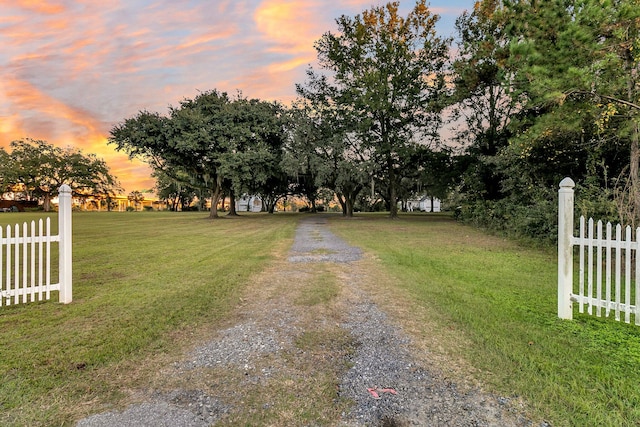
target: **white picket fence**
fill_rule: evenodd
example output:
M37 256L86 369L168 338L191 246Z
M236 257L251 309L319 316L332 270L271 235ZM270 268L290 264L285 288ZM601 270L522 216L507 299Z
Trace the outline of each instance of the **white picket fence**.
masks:
M619 223L615 227L610 223L604 225L602 221L586 220L584 216L580 217L578 236L574 236L574 182L569 178L565 178L560 184L559 196L558 227L558 316L563 319L573 319L573 302L578 304L579 312L608 317L613 313L616 320L620 321L623 313L625 323L630 323L633 314L635 324L640 326L640 259L638 255L640 227L635 230L635 241L633 231L630 226L623 228ZM577 248L579 260L578 282L574 284L574 254Z
M66 304L72 302L72 277L71 188L63 184L59 189L58 234L52 236L50 218L40 219L37 228L35 220L31 222L29 227L26 222L22 224L8 225L4 230L0 226L0 306L32 302L36 301L49 300L52 291L59 291L59 302ZM51 283L51 245L58 242L58 283Z

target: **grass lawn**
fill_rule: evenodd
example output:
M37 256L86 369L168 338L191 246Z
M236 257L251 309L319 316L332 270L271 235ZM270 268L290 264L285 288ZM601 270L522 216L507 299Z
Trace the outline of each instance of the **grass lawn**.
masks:
M150 371L162 356L175 357L207 326L221 322L238 303L241 292L251 285L250 276L263 270L274 257L286 253L300 215L247 215L240 219L206 220L206 213L131 212L127 213L74 213L74 302L67 306L49 302L0 307L0 425L66 425L83 415L125 401L127 391L144 388ZM429 331L439 336L443 353L463 359L473 368L468 374L483 382L491 392L524 399L537 417L558 425L624 426L640 424L640 327L576 314L574 321L560 321L556 314L556 250L531 249L453 222L448 216L435 214L405 215L395 222L379 215L360 214L354 220L343 220L338 216L330 223L333 231L377 257L383 271L392 279L381 284L423 310L424 321L437 326ZM312 305L331 299L336 289L329 288L300 296L300 303ZM41 216L34 214L0 214L0 226Z
M574 322L557 319L557 256L555 250L531 249L453 222L445 215L403 215L400 220L392 221L376 216L362 215L351 221L332 221L332 228L350 242L376 255L392 277L397 290L408 294L413 302L426 308L429 322L436 322L435 333L441 335L441 341L452 343L445 351L457 352L474 367L474 371L489 388L504 396L523 397L533 410L535 416L550 421L552 425L599 426L639 425L640 418L640 328L611 320L605 320L576 314ZM453 343L457 336L464 345L462 349Z
M251 275L262 270L278 251L287 250L297 221L288 215L269 216L265 215L209 221L206 213L129 212L125 213L73 213L73 303L69 305L48 302L0 308L0 425L63 425L86 411L92 405L119 401L126 389L144 381L143 368L148 357L174 353L198 326L214 323L224 317L237 304L240 293L248 283ZM0 215L0 226L37 218L43 214L24 213ZM54 213L52 223L57 229L57 217Z

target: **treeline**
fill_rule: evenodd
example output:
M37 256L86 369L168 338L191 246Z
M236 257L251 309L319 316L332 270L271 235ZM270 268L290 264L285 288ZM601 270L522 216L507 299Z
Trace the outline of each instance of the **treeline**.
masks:
M51 199L57 196L59 187L64 183L72 187L74 198L90 198L98 203L103 203L109 210L114 196L120 189L120 184L112 174L104 161L93 154L85 154L80 150L72 148L60 148L41 140L25 139L11 142L8 151L0 147L0 198L9 192L15 200L42 202L44 211L49 211Z
M394 218L405 200L426 194L447 200L460 219L484 226L539 239L550 239L555 235L557 186L562 177L571 176L578 184L578 206L591 214L636 225L640 212L638 125L639 112L640 0L484 1L457 19L455 40L439 38L434 28L438 18L422 0L405 16L400 15L398 2L372 8L354 17L338 17L336 32L326 32L315 44L320 69L309 68L306 81L296 85L299 97L291 107L211 90L169 109L168 115L143 111L112 128L109 142L130 155L145 159L166 182L205 193L215 202L223 195L260 194L270 209L286 194L305 195L313 209L315 200L337 196L346 216L356 210L387 209ZM217 216L217 203L212 203L211 216Z
M453 87L452 105L462 126L457 136L466 150L464 154L467 163L456 190L462 219L481 225L543 240L555 239L558 182L567 175L577 182L576 202L581 211L597 217L638 225L640 201L638 130L639 115L640 4L638 0L554 1L482 1L458 19L458 55L452 65Z

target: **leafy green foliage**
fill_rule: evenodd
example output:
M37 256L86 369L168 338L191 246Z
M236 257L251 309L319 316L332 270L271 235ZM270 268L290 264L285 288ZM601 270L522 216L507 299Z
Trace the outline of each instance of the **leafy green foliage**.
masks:
M504 176L499 169L495 167L496 157L501 149L507 145L509 134L507 127L521 100L511 83L515 71L509 65L508 36L505 31L504 23L497 13L499 6L498 2L492 1L476 2L473 12L464 12L455 23L459 35L458 44L458 55L452 64L454 89L449 101L453 103L450 121L457 123L455 139L460 144L465 147L470 155L461 190L474 199L485 200L497 200L503 195L500 183Z
M134 206L137 211L139 205L144 201L144 196L141 192L136 190L128 194L127 199L135 204L134 205Z
M112 176L104 160L98 158L93 154L85 154L80 150L69 148L60 148L41 140L24 139L10 143L11 153L0 152L0 181L4 190L9 190L14 193L22 193L22 197L27 200L42 199L44 203L44 210L48 211L50 207L50 201L57 193L60 186L65 183L71 187L76 197L85 197L108 198L121 188L116 178Z
M284 138L284 124L282 120L282 108L278 104L246 99L239 94L234 100L227 95L214 90L202 93L195 98L182 100L179 107L170 108L168 117L143 111L112 128L109 143L115 145L117 150L124 151L131 157L138 157L147 162L155 169L177 181L194 188L209 192L211 197L211 218L217 217L217 207L223 191L231 193L259 189L266 193L264 186L275 173L279 165L279 150Z
M335 106L349 132L358 139L357 150L377 167L375 173L383 177L392 218L396 216L399 187L408 153L414 148L419 137L434 136L439 126L440 97L445 88L444 68L448 52L447 42L436 36L435 27L438 17L431 13L423 0L404 18L398 14L399 2L394 2L367 10L353 18L344 15L336 20L338 27L337 33L326 32L316 44L320 66L331 73L330 79L309 70L309 93L327 100Z
M472 13L463 15L458 22L461 41L461 54L455 64L457 105L471 110L474 121L467 120L467 126L459 136L476 135L468 149L469 163L460 186L461 217L499 229L513 229L515 234L547 236L551 230L541 222L538 233L528 227L532 211L539 211L542 218L552 218L556 207L546 200L554 200L558 182L568 175L587 191L585 195L597 201L589 215L601 214L611 219L611 208L617 206L619 219L633 226L640 208L638 125L638 58L634 51L640 24L640 15L637 0L602 2L591 0L572 1L554 0L549 2L484 0L477 3ZM512 112L506 115L495 115L496 121L482 111L509 113L509 109L496 109L491 106L508 106ZM600 188L601 196L595 197L595 188Z
M323 188L330 189L334 192L342 206L343 214L352 217L356 197L367 183L373 166L364 156L357 138L348 132L348 128L344 123L344 119L335 107L322 97L322 92L314 93L307 89L299 88L300 92L305 98L298 101L291 111L293 116L291 137L287 145L284 163L290 174L295 177L294 189L305 196L310 202L312 211L316 210L315 201L321 193Z
M165 173L159 170L155 170L152 175L156 180L156 192L159 198L166 201L170 210L174 211L181 210L186 211L196 195L196 191L197 190L183 183L189 180L186 176L181 179L174 179Z

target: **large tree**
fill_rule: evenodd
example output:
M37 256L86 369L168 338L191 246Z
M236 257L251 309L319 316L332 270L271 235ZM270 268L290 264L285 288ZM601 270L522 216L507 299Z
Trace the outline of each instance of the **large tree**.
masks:
M179 107L170 109L169 116L143 111L113 127L110 133L109 143L115 145L118 151L124 151L132 158L137 157L150 164L154 169L162 172L175 179L208 192L211 199L210 218L218 218L217 206L223 191L222 186L223 177L220 170L221 156L227 149L227 141L219 136L223 131L216 119L230 101L228 94L212 91L201 94L193 100L187 99L181 102Z
M278 105L244 98L239 94L233 100L225 93L213 90L182 101L178 107L172 107L168 116L142 111L138 115L115 126L111 131L109 143L116 145L116 149L127 152L130 157L139 157L151 164L153 168L159 170L177 180L207 192L211 198L210 218L218 218L218 204L225 191L229 194L247 189L255 184L265 182L269 176L267 164L272 160L274 140L280 138L283 131Z
M282 162L282 167L290 177L290 189L292 193L306 198L312 212L316 212L316 201L319 196L321 188L326 184L325 180L328 166L322 157L319 148L325 144L324 135L318 129L312 118L310 108L302 103L297 103L290 111L292 125L289 133L289 137L285 146Z
M294 118L292 131L286 149L285 163L290 173L294 176L295 188L308 198L313 211L315 211L315 200L324 188L334 192L342 208L343 215L353 217L354 204L357 196L368 180L367 168L369 164L364 157L359 145L359 139L354 135L350 135L348 127L344 123L344 119L332 105L323 97L318 95L325 92L313 92L305 88L299 88L299 92L304 98L299 99L292 110Z
M475 3L473 12L465 14L458 20L460 58L454 63L456 90L454 99L469 110L479 132L470 133L471 145L463 160L468 165L466 177L474 177L475 188L462 186L462 205L467 205L470 219L487 225L522 231L531 236L553 236L555 209L553 203L558 183L565 175L576 179L583 204L588 205L590 213L604 214L609 220L612 204L612 183L617 183L617 199L624 222L637 222L640 211L640 194L638 133L640 88L639 83L639 57L640 0L551 0L542 2L531 0L482 0ZM468 129L474 129L474 122L467 121Z
M452 104L450 120L454 123L456 141L469 155L471 161L462 177L461 188L468 197L485 200L494 200L502 197L501 181L503 177L495 165L497 156L502 148L507 145L509 134L507 126L521 100L518 92L513 85L513 70L509 63L509 37L504 26L508 23L500 13L501 3L497 0L476 1L472 11L466 11L456 20L457 40L457 55L452 65L454 91L449 99Z
M10 144L11 151L9 165L5 173L5 181L14 186L19 186L24 190L26 200L42 199L45 212L50 209L50 200L57 195L59 187L63 184L69 185L76 196L101 198L113 196L120 188L118 181L111 173L105 162L93 154L84 154L81 150L70 148L60 148L41 140L25 139L14 141Z
M280 103L240 98L229 105L230 118L226 121L227 137L231 143L231 148L224 157L221 170L229 180L229 186L230 194L261 194L269 212L273 212L276 201L286 195L286 177L281 167L282 156L288 119L285 108ZM232 213L235 209L234 197L231 197Z
M586 164L582 166L582 175L593 174L593 163L598 164L603 176L618 177L618 202L622 221L633 224L640 220L640 149L639 140L640 102L640 0L597 1L593 0L564 1L556 0L543 6L530 0L508 3L512 26L511 59L518 66L517 83L526 90L528 111L537 113L535 120L526 126L528 138L518 138L514 146L522 153L534 152L542 143L547 145L547 151L565 159L564 163L571 167L570 154L578 146ZM628 152L628 159L622 175L620 169L620 159L611 161L617 153ZM549 144L549 139L560 143Z
M310 69L308 87L318 87L317 82L324 79L330 101L351 126L351 131L359 140L359 147L367 151L385 178L387 184L391 218L397 216L398 187L405 165L401 161L406 158L405 152L411 151L422 137L436 135L440 123L441 95L445 88L444 71L448 53L447 41L437 37L435 27L438 17L432 14L425 2L420 0L405 18L399 14L399 2L392 2L380 7L374 7L354 17L342 16L336 20L338 28L337 33L327 32L315 44L321 67L331 73L330 80Z

